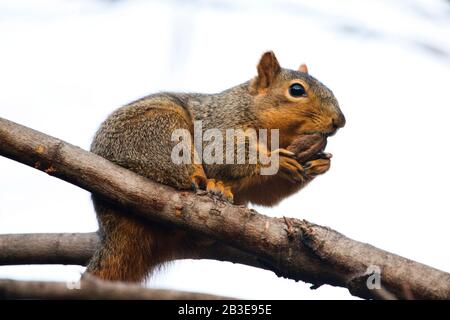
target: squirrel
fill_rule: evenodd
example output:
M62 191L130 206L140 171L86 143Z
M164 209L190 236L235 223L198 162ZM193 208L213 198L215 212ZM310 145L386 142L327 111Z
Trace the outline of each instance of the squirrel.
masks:
M159 93L150 95L117 109L100 126L91 145L92 152L149 179L182 190L203 189L232 203L244 205L250 203L266 206L272 206L301 189L309 182L329 169L331 155L323 152L326 144L326 139L345 125L345 118L332 91L309 74L307 67L303 64L296 70L282 69L273 51L263 53L257 66L257 75L248 81L217 94L179 93ZM169 261L182 258L207 242L174 227L142 220L124 208L111 203L97 195L92 195L93 201L99 224L100 245L88 264L86 272L105 280L138 282L147 278L155 268ZM225 130L229 128L279 129L279 148L272 152L261 148L260 152L275 153L279 156L279 171L273 175L260 175L262 164L188 164L174 164L171 160L171 154L176 142L171 140L174 129L184 129L192 134L194 121L202 120L203 130L214 128Z

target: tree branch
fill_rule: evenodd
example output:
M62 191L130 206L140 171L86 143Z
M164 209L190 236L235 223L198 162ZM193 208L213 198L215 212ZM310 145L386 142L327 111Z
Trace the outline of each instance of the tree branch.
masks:
M96 233L40 233L36 234L0 234L0 265L46 264L66 264L81 265L85 266L93 254L99 242L98 237Z
M46 233L4 234L0 234L0 265L52 264L70 264L86 266L89 260L94 253L99 243L98 233L92 232L90 233ZM243 264L260 268L265 268L265 266L259 262L257 257L221 243L216 242L206 248L199 254L186 255L185 259L207 259L232 262Z
M222 300L230 298L207 294L169 290L144 288L138 285L134 285L129 283L104 281L91 276L83 277L82 281L73 283L33 281L21 281L5 279L0 279L0 299L112 299L117 300L121 299L134 300Z
M137 214L148 219L177 226L186 230L208 236L242 252L256 256L259 264L281 276L313 283L316 287L325 284L348 288L352 294L365 298L380 298L376 289L369 289L366 283L368 267L377 266L381 272L381 279L384 289L398 297L403 298L406 286L414 298L425 299L450 299L450 274L350 239L331 229L310 223L304 220L271 218L260 214L253 210L228 204L204 194L194 194L190 192L181 192L167 186L156 183L112 163L96 155L62 141L4 119L0 119L0 154L28 165L102 196L118 205L130 208Z

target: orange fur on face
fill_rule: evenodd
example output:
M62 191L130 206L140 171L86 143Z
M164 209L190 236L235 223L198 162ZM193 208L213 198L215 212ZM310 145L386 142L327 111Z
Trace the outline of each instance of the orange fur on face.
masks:
M325 88L321 91L311 90L310 85L316 87L325 87L316 80L308 75L308 67L304 64L299 65L298 72L281 68L274 54L270 51L265 53L261 58L257 68L258 76L250 82L249 90L254 93L254 101L258 108L255 112L259 122L259 128L270 129L279 129L280 138L279 147L286 148L298 135L314 133L331 133L335 131L337 126L343 126L345 119L341 113L334 97L330 91ZM294 97L289 94L289 87L295 83L302 85L306 92L306 96Z
M310 88L307 82L302 79L293 79L289 81L277 79L268 90L255 96L255 103L260 105L260 111L258 117L260 128L273 129L279 129L280 141L280 148L285 148L290 145L295 138L302 134L321 133L329 133L333 131L333 119L336 113L336 107L315 94ZM289 95L289 87L295 83L299 83L305 88L306 96L296 98Z

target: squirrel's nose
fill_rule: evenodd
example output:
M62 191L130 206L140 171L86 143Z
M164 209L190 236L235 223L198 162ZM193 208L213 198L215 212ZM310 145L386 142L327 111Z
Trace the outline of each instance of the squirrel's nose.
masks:
M335 116L333 116L332 121L333 128L336 130L345 126L346 122L345 116L341 113L339 113Z

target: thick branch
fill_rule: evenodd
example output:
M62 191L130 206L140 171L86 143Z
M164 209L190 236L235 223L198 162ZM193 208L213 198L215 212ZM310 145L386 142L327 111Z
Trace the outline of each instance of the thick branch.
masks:
M144 288L140 286L127 283L103 281L99 279L88 277L79 282L72 283L33 281L21 281L5 279L0 279L0 299L112 299L116 300L120 299L139 300L221 300L229 298L207 294L168 290Z
M331 229L300 220L271 218L257 213L253 210L224 203L207 195L198 195L188 192L179 192L169 187L155 183L91 153L52 137L0 118L0 154L38 169L100 195L119 205L131 208L137 214L148 219L172 225L213 238L245 252L255 255L260 263L280 276L310 282L316 285L329 284L348 288L352 294L366 298L378 298L376 291L368 289L365 282L367 268L371 266L379 267L384 288L398 297L404 297L405 286L415 298L450 299L450 274L441 271L350 239Z

